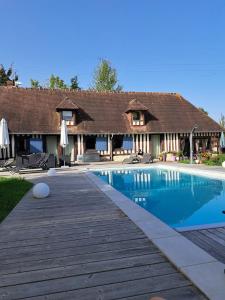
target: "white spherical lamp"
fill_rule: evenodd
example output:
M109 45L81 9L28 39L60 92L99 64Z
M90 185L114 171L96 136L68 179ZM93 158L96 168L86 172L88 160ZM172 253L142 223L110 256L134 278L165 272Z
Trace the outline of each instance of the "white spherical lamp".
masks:
M56 176L57 174L57 173L55 169L56 168L50 168L47 173L48 176Z
M222 167L225 168L225 160L222 164Z
M44 183L40 183L36 184L33 188L33 197L38 198L45 198L49 196L50 190L48 185Z

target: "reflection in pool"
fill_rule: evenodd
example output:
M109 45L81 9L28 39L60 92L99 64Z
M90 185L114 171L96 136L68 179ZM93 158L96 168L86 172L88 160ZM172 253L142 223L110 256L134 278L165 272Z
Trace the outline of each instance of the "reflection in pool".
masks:
M225 181L181 173L177 171L153 168L148 169L128 170L106 171L93 172L98 176L136 203L144 208L172 227L176 228L225 222L225 216L222 212L225 208Z

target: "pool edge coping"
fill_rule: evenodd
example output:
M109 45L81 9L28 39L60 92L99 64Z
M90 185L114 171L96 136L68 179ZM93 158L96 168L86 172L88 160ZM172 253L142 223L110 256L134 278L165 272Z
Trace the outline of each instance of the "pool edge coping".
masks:
M224 273L225 265L213 257L205 251L186 238L140 206L133 202L127 197L92 173L97 170L87 170L86 174L88 178L126 214L145 234L175 266L183 274L210 299L215 300L219 300L225 298L225 277ZM163 168L174 169L178 170L178 168L172 166L157 165L156 167ZM180 169L185 172L184 168L179 168ZM129 169L133 169L130 166Z

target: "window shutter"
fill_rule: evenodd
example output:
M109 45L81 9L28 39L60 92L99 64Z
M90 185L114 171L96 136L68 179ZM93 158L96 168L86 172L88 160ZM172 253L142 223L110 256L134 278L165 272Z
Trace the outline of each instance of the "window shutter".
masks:
M30 148L29 146L30 150L30 153L38 153L43 152L43 143L42 139L30 139L30 146L29 144Z
M133 138L128 136L124 136L123 138L123 142L122 147L124 150L132 150L133 148Z
M105 137L97 137L96 140L96 150L99 151L107 151L107 138Z

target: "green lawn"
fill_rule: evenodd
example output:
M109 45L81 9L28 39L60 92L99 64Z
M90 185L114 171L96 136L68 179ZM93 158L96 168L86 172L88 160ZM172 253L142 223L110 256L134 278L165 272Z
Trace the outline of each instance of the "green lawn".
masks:
M32 187L32 183L29 182L23 179L12 177L0 177L0 222L4 219L17 204L26 192Z

